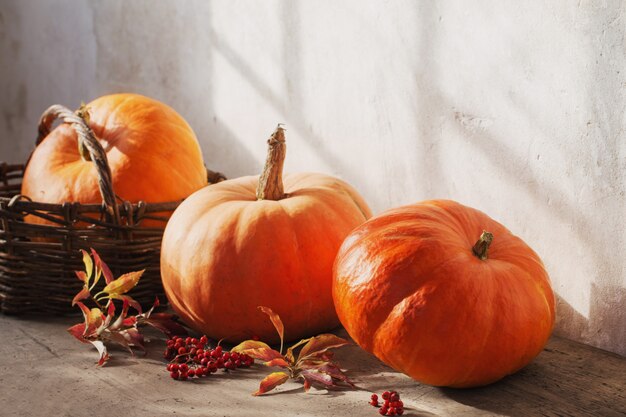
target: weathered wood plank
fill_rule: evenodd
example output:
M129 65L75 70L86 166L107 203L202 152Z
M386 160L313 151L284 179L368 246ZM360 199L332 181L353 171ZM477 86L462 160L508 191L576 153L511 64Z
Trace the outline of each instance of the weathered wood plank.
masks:
M152 416L158 415L201 416L333 416L350 414L356 416L379 415L367 403L370 393L394 388L400 392L407 407L407 416L626 416L626 359L597 349L555 337L533 363L518 373L488 387L466 390L442 389L420 384L390 369L356 346L337 351L337 358L359 385L359 390L331 392L313 390L308 394L303 393L300 384L286 383L276 394L259 397L251 397L259 381L269 370L260 366L191 382L177 382L169 379L161 358L163 340L155 340L148 345L149 353L146 358L132 358L124 351L113 351L114 359L103 369L93 367L96 355L90 348L75 341L65 331L73 319L56 319L46 322L0 316L0 415L15 416L90 416L113 415Z

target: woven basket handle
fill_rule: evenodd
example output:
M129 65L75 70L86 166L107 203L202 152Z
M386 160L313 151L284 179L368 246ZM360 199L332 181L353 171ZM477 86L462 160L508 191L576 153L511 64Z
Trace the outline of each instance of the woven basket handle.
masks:
M120 225L120 217L112 182L112 175L109 167L106 153L85 119L86 114L83 108L76 112L74 112L62 105L51 105L42 115L39 122L36 145L39 145L44 138L50 133L54 121L58 118L69 124L76 130L78 137L79 150L83 158L93 161L97 170L99 187L107 212L112 218L116 225Z

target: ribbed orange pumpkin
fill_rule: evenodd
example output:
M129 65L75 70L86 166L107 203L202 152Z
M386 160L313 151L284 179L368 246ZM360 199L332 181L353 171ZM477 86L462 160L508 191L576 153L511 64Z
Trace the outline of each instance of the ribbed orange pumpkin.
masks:
M285 176L283 189L282 171L285 149L283 129L279 127L269 140L269 151L263 175L228 180L196 192L179 206L170 219L164 233L161 256L162 280L168 298L173 308L187 324L213 338L237 341L256 336L267 342L277 341L276 332L267 317L256 308L265 305L278 313L285 325L285 339L295 339L333 328L339 324L334 308L331 293L332 267L337 250L348 233L370 216L369 208L353 188L341 180L322 174L303 173Z
M196 136L185 120L172 108L158 101L136 94L115 94L101 97L87 104L89 115L89 125L106 152L112 175L113 188L118 196L126 201L165 202L181 200L207 184L207 173ZM61 124L48 135L35 149L24 173L21 193L39 202L52 203L77 202L85 204L102 202L96 169L91 161L83 159L79 151L76 132L68 124ZM43 221L33 216L32 221Z
M371 219L352 232L339 250L334 269L333 296L339 319L356 343L389 365L419 381L436 386L467 387L486 385L518 370L530 362L542 349L551 333L555 317L555 302L548 276L538 255L522 241L500 224L481 212L452 201L435 200L393 209Z

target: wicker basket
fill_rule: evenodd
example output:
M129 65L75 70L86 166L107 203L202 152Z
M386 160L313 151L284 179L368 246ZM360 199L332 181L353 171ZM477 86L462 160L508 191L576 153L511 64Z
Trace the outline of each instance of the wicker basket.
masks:
M59 315L77 311L71 307L71 299L80 290L82 283L76 278L74 271L83 269L81 249L94 248L117 276L126 272L146 269L140 283L130 294L143 305L151 304L156 295L165 302L159 270L161 238L167 219L163 214L174 210L181 202L147 203L141 202L134 204L118 200L113 189L106 154L81 115L57 104L49 108L41 117L37 145L45 138L57 117L72 125L77 132L80 152L95 163L99 177L99 186L103 201L101 205L76 203L48 204L31 201L28 197L19 195L25 166L0 163L0 311L6 314L41 313ZM43 225L24 221L25 216L37 216L48 221ZM224 179L221 174L208 171L210 183ZM140 225L146 220L150 220L150 228Z

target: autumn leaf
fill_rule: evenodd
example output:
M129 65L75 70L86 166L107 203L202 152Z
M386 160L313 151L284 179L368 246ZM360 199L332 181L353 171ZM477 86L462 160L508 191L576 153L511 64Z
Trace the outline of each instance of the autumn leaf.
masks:
M86 285L84 286L87 286L89 277L88 277L84 271L75 271L76 277Z
M270 374L261 381L259 388L253 395L258 396L268 392L272 390L278 386L284 383L289 379L289 375L284 372L275 372Z
M279 352L271 348L270 346L263 342L251 340L247 340L231 349L231 352L235 352L245 354L255 359L263 361L266 366L277 366L286 368L290 365Z
M98 351L100 356L97 364L98 366L102 366L108 361L110 357L107 351L106 347L102 341L97 340L95 341L90 341L91 344L95 346Z
M272 367L277 367L288 368L290 364L282 357L278 358L276 358L271 360L264 363L265 366Z
M139 350L145 351L144 340L143 335L135 328L131 328L114 332L111 333L109 337L113 341L129 350L132 355L134 355L134 353L130 347L135 347L141 349Z
M311 358L319 356L326 352L329 349L338 348L350 344L350 342L333 334L321 334L323 335L316 336L310 339L307 343L301 350L299 356L298 361L302 361Z
M246 340L231 349L231 352L243 353L247 350L254 349L271 349L270 346L265 343L260 341L250 340Z
M91 343L99 352L98 366L104 365L109 359L107 348L107 343L116 343L126 348L133 354L133 347L145 351L144 338L139 329L140 325L149 325L163 332L169 337L180 334L187 335L184 327L176 321L177 317L171 314L159 313L152 313L159 304L159 300L155 297L154 305L146 313L142 313L142 308L140 304L126 293L136 286L144 271L130 272L115 279L107 266L92 247L91 252L92 260L87 252L82 249L83 261L86 271L76 271L77 278L83 283L83 287L72 301L72 305L77 305L83 313L84 321L67 329L72 336L83 343ZM106 281L105 288L93 297L90 292L103 274ZM119 316L115 316L116 309L113 300L119 300L123 302L122 310ZM82 301L90 296L98 308L88 308ZM133 316L127 315L130 306L137 310L137 314ZM98 302L103 299L109 299L105 305ZM93 283L89 286L90 278L94 277Z
M286 352L285 357L288 362L293 364L295 361L294 357L294 353L293 353L296 348L306 343L312 339L309 338L307 339L303 339L298 342L287 349L287 354Z
M73 306L79 301L81 301L91 296L89 289L87 287L83 287L80 292L76 294L72 301L72 306Z
M124 294L136 286L138 282L145 270L140 270L142 271L131 272L124 274L115 280L108 283L102 291L103 293L107 293L109 297L113 298L114 296L118 296Z
M329 362L315 368L316 371L327 374L328 375L335 380L343 382L353 387L356 386L352 382L343 372L336 364Z
M126 303L132 307L140 314L142 313L142 309L140 304L138 302L128 295L110 294L107 298L120 300Z
M309 382L309 385L318 384L322 385L327 388L335 385L331 376L325 373L323 373L313 369L309 370L303 370L300 374L304 380Z
M280 359L284 360L283 356L277 351L273 349L269 348L259 348L255 349L248 349L241 352L255 359L260 360L264 362L268 362L276 359Z
M104 276L106 284L107 284L111 283L114 279L114 277L107 264L102 261L100 257L97 253L93 248L91 248L91 252L94 260L96 268L100 270Z
M97 308L90 309L81 302L75 302L80 308L83 314L84 318L84 330L83 337L87 338L91 337L102 324L103 322L103 316L101 310Z
M259 310L268 315L272 323L279 334L281 343L279 352L282 353L283 348L284 330L284 326L279 316L275 313L268 307L262 306L258 306Z
M85 323L79 323L67 329L68 332L78 340L83 343L89 343L89 340L85 339L84 335L85 329Z
M85 266L85 272L87 277L87 281L85 282L86 286L88 283L88 279L91 278L93 270L93 263L92 259L86 251L81 249L82 250L80 250L83 256L83 262Z

